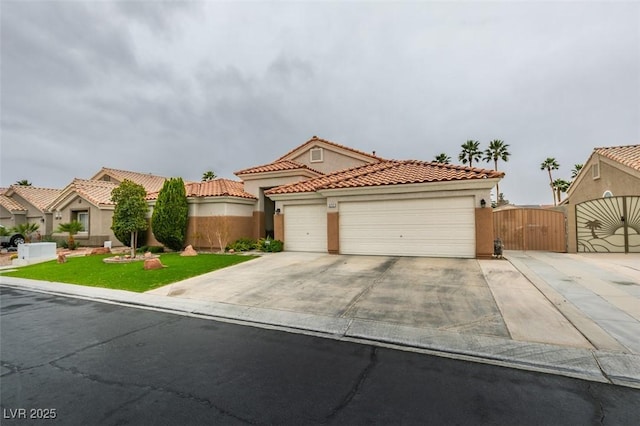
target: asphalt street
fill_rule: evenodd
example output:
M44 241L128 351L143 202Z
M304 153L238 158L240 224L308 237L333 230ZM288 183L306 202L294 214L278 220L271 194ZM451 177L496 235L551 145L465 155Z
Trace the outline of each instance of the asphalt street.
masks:
M640 417L640 390L429 355L422 353L189 317L110 304L0 287L0 338L2 424L126 425L195 424L506 424L534 425L555 424L599 424L634 425Z

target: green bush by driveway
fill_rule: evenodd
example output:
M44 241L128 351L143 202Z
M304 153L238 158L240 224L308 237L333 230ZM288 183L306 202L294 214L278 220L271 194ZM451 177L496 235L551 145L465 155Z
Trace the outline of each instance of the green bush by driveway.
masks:
M118 264L104 264L103 259L112 255L97 255L78 257L68 257L66 263L59 264L55 260L48 262L22 267L14 271L1 273L6 276L55 282L59 282L132 291L137 292L142 292L249 260L256 256L221 254L200 254L196 256L181 256L177 253L161 254L160 261L167 267L156 270L143 270L143 261Z

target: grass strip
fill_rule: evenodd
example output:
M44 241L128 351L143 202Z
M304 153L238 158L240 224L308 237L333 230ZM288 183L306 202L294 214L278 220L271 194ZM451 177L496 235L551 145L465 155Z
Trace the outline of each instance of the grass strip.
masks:
M56 260L22 267L14 271L8 271L1 274L7 276L54 282L58 282L105 288L126 290L136 292L143 292L169 284L250 260L256 257L248 255L218 254L200 254L196 256L181 256L177 253L169 253L160 255L160 260L165 268L154 270L143 270L143 260L127 263L110 264L103 262L103 258L112 257L112 255L97 255L73 257L67 257L67 262L59 264Z

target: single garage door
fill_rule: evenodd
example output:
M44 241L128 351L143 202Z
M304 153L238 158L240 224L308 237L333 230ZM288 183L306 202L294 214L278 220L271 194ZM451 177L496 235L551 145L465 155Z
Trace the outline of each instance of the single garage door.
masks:
M413 256L475 258L475 210L473 197L453 197L447 198L355 202L341 202L339 206L339 226L340 252L344 254Z
M325 204L315 205L285 205L284 210L284 248L288 251L327 252L327 214Z

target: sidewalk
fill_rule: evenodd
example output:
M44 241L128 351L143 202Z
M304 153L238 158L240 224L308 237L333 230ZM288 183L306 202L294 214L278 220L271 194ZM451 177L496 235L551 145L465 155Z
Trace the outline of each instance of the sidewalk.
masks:
M212 273L143 294L65 284L0 277L2 285L180 314L347 340L380 344L444 356L555 374L640 388L640 353L635 345L639 338L636 299L625 302L620 295L611 293L607 279L613 276L616 281L632 283L623 287L633 295L637 288L633 263L622 277L589 259L590 269L576 262L584 262L569 255L548 254L508 252L509 261L477 261L507 331L503 336L494 317L481 329L495 332L496 336L474 332L474 325L449 329L422 327L402 323L390 313L375 316L368 311L387 302L388 293L371 285L348 296L353 299L348 308L332 312L324 300L315 300L315 304L326 305L313 312L303 309L306 305L289 293L290 300L300 302L296 311L277 308L283 293L272 295L272 302L258 298L250 304L236 297L261 297L259 293L245 294L248 289L228 287L227 296L233 303L212 300L217 287L211 285L214 276L223 281L234 275L239 282L243 273L248 274L242 265L253 264L262 271L271 259L263 258ZM584 305L584 292L561 292L566 279L559 271L563 270L566 257L571 273L584 269L592 286L596 276L601 281L595 290L608 295L615 308L615 319L602 319L588 308L595 306L592 300ZM338 257L328 255L317 260L335 269ZM337 270L349 280L348 271L360 277L364 272L356 270L349 271L346 264ZM189 287L199 290L197 299L183 297ZM610 333L620 328L620 320L629 331L613 338ZM448 299L441 299L452 309L468 309L467 305L457 305ZM481 287L471 286L472 297L483 296ZM456 297L457 289L451 285L446 297ZM419 271L410 271L399 280L404 282ZM356 315L355 301L361 301L364 308ZM398 290L408 301L417 295ZM440 314L448 317L454 314L445 309ZM385 281L376 275L376 284ZM387 269L396 262L388 261ZM629 322L622 312L634 320ZM548 266L555 262L558 269ZM213 295L208 300L202 294ZM382 304L372 306L372 300ZM573 301L564 295L575 296ZM333 284L323 280L322 285ZM368 259L358 258L365 264Z

